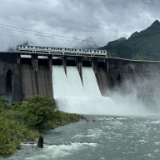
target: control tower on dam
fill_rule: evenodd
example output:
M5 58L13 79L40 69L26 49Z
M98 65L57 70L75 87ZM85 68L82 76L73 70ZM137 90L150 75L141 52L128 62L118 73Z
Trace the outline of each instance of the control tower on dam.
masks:
M65 49L63 50L49 52L47 51L28 51L23 49L11 52L0 52L0 96L7 98L11 101L23 101L25 98L30 97L37 95L48 95L54 98L54 86L53 82L52 69L54 65L59 65L63 66L65 74L67 75L67 66L75 66L77 69L83 85L83 67L90 67L93 69L97 82L100 91L103 96L107 96L110 91L122 86L125 81L129 79L134 81L135 77L144 77L148 77L150 78L155 75L160 75L160 71L159 70L160 66L160 62L134 61L130 60L107 57L107 52L104 53L104 51L99 53L94 52L94 50L83 50L79 55L77 51L72 50L64 52Z

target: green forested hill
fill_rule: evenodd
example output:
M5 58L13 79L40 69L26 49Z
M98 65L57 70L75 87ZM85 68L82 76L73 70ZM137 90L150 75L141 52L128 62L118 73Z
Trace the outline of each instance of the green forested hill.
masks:
M109 51L110 56L115 57L125 58L129 59L142 60L149 60L160 61L160 23L157 19L151 26L144 30L138 33L138 32L133 33L131 36L131 37L124 41L118 41L120 42L116 44L114 43L109 43L105 46L100 49L105 49Z

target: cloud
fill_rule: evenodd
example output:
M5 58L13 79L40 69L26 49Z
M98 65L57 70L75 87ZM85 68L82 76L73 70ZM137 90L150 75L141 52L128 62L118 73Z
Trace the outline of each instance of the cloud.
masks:
M99 46L104 46L109 41L115 40L120 37L129 37L133 32L142 30L148 27L156 19L160 20L160 12L159 14L160 0L150 0L146 1L140 0L93 0L64 0L13 0L1 0L0 11L0 24L5 24L10 26L14 26L18 28L23 28L36 31L49 37L44 37L36 35L32 32L24 31L22 32L0 25L0 44L1 50L5 50L9 47L13 47L19 44L23 43L27 41L34 45L57 46L65 47L66 46L73 47L82 41L77 39L87 39L92 36L93 41ZM59 37L53 35L60 35Z

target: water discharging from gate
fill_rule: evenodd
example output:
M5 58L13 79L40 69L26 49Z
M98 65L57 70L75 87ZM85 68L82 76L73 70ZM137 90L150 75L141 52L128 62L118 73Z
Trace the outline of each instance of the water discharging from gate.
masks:
M54 97L56 100L60 109L64 111L73 113L94 114L102 114L96 111L101 109L97 106L99 106L99 101L101 98L101 101L105 99L106 100L107 98L103 98L101 95L99 88L97 84L96 78L92 68L90 67L83 67L82 72L83 70L83 85L77 69L77 67L75 67L67 66L67 76L65 73L63 66L57 66L53 65L53 75L52 73L53 79L53 83ZM108 98L108 100L110 103L114 103L112 100Z
M59 108L61 110L72 113L91 114L110 114L114 115L118 114L119 115L138 114L142 112L147 113L145 109L141 106L140 107L137 103L135 104L130 105L130 99L128 104L122 101L123 102L118 103L113 101L111 98L107 97L102 97L100 92L94 72L92 68L93 67L83 67L82 69L83 85L76 66L67 66L67 76L65 73L63 66L53 65L53 71L52 75L53 79L53 84L54 98L55 98Z

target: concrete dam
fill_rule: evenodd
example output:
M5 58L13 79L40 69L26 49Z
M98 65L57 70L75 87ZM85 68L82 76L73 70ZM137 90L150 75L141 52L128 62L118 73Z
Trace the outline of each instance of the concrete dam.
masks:
M61 97L79 97L78 101L75 102L68 105L73 106L77 106L74 103L81 103L87 97L91 97L94 103L94 97L101 97L100 101L104 101L103 97L107 97L110 93L116 90L121 92L127 94L136 89L137 95L139 97L146 97L152 95L158 95L160 83L159 84L160 76L160 62L135 61L123 59L105 57L95 57L79 56L75 57L70 55L64 56L60 55L56 56L43 54L39 55L39 54L23 52L14 52L0 52L0 96L4 97L8 97L11 101L23 101L25 98L30 97L37 95L48 95L54 98L62 98L62 100L58 102L60 106L64 105L68 102ZM29 55L29 58L23 57L21 55ZM42 58L37 56L47 56ZM85 103L87 105L87 99Z

